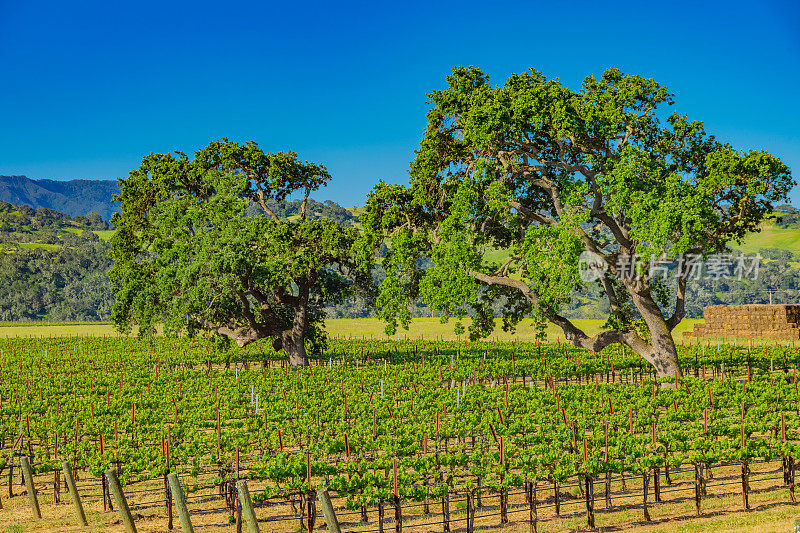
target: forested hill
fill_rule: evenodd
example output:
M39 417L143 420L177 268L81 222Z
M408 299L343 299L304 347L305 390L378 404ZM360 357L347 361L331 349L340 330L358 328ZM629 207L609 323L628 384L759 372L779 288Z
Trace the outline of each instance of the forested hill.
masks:
M95 213L87 216L70 216L52 209L0 201L0 321L44 320L63 321L108 319L113 298L107 275L111 262L107 240L112 232L108 223Z
M39 207L53 209L74 217L98 213L103 220L109 221L113 212L119 211L119 205L111 198L120 191L117 182L112 180L72 180L68 181L40 180L33 180L23 176L0 176L0 201L26 205L35 208ZM358 217L349 209L329 200L320 202L309 198L306 215L310 218L328 218L336 221L345 226L350 226L358 222ZM290 218L298 216L300 212L301 200L283 202L271 202L271 208L281 217ZM258 212L254 205L248 211Z
M119 189L115 180L80 180L58 181L45 179L41 180L33 180L23 176L0 176L0 200L18 204L25 204L35 208L40 207L53 209L72 216L85 216L93 212L98 214L105 220L109 220L112 214L118 207L112 201L112 196L118 193Z

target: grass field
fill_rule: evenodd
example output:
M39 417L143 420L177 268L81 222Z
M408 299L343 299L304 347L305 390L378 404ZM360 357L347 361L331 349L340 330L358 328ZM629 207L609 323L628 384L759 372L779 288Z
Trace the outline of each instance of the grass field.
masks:
M327 321L328 330L331 335L374 338L385 337L384 324L378 319L336 319ZM392 338L406 338L415 339L421 336L430 339L454 340L460 338L453 333L454 320L447 324L442 324L438 318L417 318L412 321L409 331L401 330ZM514 334L502 331L499 319L496 330L490 338L502 341L510 341L515 339L526 340L534 339L536 332L530 320L523 321ZM590 335L600 332L603 324L603 320L580 319L573 321L576 325ZM678 327L676 332L679 337L685 331L692 330L694 323L702 321L698 319L686 319ZM562 331L551 324L546 331L549 340L565 339Z
M333 338L411 339L450 340L466 339L466 335L459 337L453 333L454 320L443 325L438 318L417 318L413 320L408 331L399 328L396 335L389 337L384 333L384 324L380 319L330 319L325 322L329 336ZM110 323L36 323L0 323L0 338L23 338L84 336L97 337L116 337L120 335ZM496 330L489 338L493 341L529 341L535 339L535 331L530 320L523 321L514 334L502 331L499 319ZM793 341L756 338L725 338L707 337L702 339L702 343L723 342L745 344L749 342L756 344L788 344ZM692 344L698 340L684 337L684 332L691 331L696 323L702 323L704 319L684 319L673 332L676 343ZM603 320L587 319L578 319L573 322L590 336L602 331ZM548 340L552 342L564 340L563 332L557 327L550 325L546 331ZM465 321L465 328L470 323Z
M18 243L17 246L21 249L29 249L40 248L48 250L55 250L60 248L61 246L56 244L52 244L33 242L28 243Z
M115 232L115 230L94 230L94 233L102 240L106 241L110 241L111 238Z
M419 338L452 340L460 338L453 333L453 321L443 325L438 318L418 318L413 320L408 331L400 329L394 337L387 337L384 332L384 323L377 319L331 319L326 321L328 333L333 337L384 338L402 339L407 337L413 339ZM33 323L0 324L0 338L19 337L110 336L120 335L110 323ZM535 339L535 331L530 320L526 320L519 326L514 334L503 332L499 320L497 330L491 336L492 340L508 341L516 339L523 340ZM603 320L575 320L576 325L590 335L600 332ZM676 338L680 339L684 331L691 330L694 324L702 320L696 319L685 319L676 330ZM563 333L554 326L548 326L547 333L549 340L563 340Z
M762 223L760 232L748 234L741 245L731 245L735 249L740 250L745 253L755 253L764 248L785 250L795 253L800 253L800 229L790 229L777 227L771 223Z

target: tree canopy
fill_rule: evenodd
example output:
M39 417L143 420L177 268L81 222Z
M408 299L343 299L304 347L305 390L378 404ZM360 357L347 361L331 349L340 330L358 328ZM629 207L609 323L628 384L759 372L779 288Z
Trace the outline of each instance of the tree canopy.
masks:
M680 373L672 331L684 315L689 265L679 263L671 284L648 272L650 258L667 259L718 252L751 231L794 185L789 168L774 156L759 150L741 151L706 134L702 123L664 109L673 103L673 95L656 81L610 69L598 79L588 76L576 91L534 70L511 75L502 86L492 86L487 75L473 67L457 67L447 79L447 88L429 93L431 107L424 136L412 162L409 186L380 183L371 193L361 220L365 231L361 258L366 262L381 244L390 242L390 250L382 264L386 271L377 308L390 330L409 323L408 301L419 296L443 317L472 315L471 337L487 336L495 326L491 305L502 300L503 326L511 329L526 315L558 325L571 343L596 351L613 343L623 343L652 363L661 375ZM604 270L596 281L609 301L610 315L606 330L591 337L558 312L575 288L583 285L579 264L583 252L590 252ZM423 257L433 262L431 268L421 268ZM635 266L626 273L626 257Z
M128 177L120 180L122 212L113 218L117 231L111 242L115 264L109 275L117 297L111 317L124 330L137 323L142 333L151 331L161 322L169 332L208 330L243 346L260 339L272 338L274 348L286 351L293 365L307 364L306 345L318 351L324 342L323 305L338 302L352 291L355 280L353 246L358 232L327 219L308 220L305 207L310 193L331 179L323 165L300 161L293 152L264 153L254 141L241 144L222 139L196 152L193 160L181 152L148 155ZM295 193L302 197L299 216L292 220L281 219L268 205L282 202ZM258 205L260 212L246 213L250 205Z

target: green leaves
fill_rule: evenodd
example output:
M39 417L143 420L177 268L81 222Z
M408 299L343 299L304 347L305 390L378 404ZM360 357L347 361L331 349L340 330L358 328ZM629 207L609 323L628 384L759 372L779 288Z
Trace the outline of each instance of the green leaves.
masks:
M673 112L663 123L664 107L673 104L673 95L656 81L609 68L598 78L588 77L576 91L532 69L509 77L503 85L492 86L484 73L472 66L454 68L444 89L431 92L427 126L412 164L408 187L379 183L369 196L363 218L366 238L360 242L360 261L370 264L372 252L385 244L390 250L383 262L388 276L381 286L380 316L387 320L389 333L409 322L408 302L418 296L443 318L473 316L472 339L491 334L494 314L499 312L507 329L526 316L546 317L563 329L568 339L582 347L596 350L621 341L654 364L665 376L679 370L671 331L684 315L683 295L669 320L667 302L676 300L646 267L650 259L688 254L702 255L722 250L727 244L754 230L774 203L784 198L794 183L788 168L776 157L763 152L739 152L706 134L701 123ZM583 251L593 252L607 269L599 285L610 305L609 330L592 339L559 314L563 303L585 284L578 277L578 259ZM641 274L633 280L617 265L638 253ZM688 274L685 268L675 274L684 281Z
M151 154L125 179L120 180L122 212L115 219L118 230L112 243L115 264L109 277L118 296L112 317L119 328L125 330L137 323L141 334L151 333L157 323L163 323L166 332L210 330L243 346L263 338L272 338L277 349L285 349L295 365L306 363L306 345L318 354L325 342L321 327L324 305L339 302L351 292L355 281L368 282L366 276L357 274L353 246L358 234L355 228L344 228L328 219L307 220L304 207L310 193L331 179L324 166L298 160L295 153L266 154L253 141L241 144L225 140L213 142L190 159L184 154ZM297 191L304 200L299 218L283 221L270 209L268 201L281 201Z

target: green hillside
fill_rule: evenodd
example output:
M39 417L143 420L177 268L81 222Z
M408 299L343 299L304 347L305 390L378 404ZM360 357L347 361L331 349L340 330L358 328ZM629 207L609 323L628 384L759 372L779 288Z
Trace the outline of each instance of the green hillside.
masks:
M99 215L93 214L86 216L71 216L52 209L40 207L34 208L27 205L0 201L0 251L8 253L26 249L38 249L54 250L63 246L70 247L78 246L84 243L102 240L108 240L113 232L108 224Z
M778 249L800 254L800 228L785 228L777 226L774 221L768 221L761 224L761 231L757 233L752 233L748 235L740 245L731 245L733 249L741 251L745 253L755 253L762 249Z

